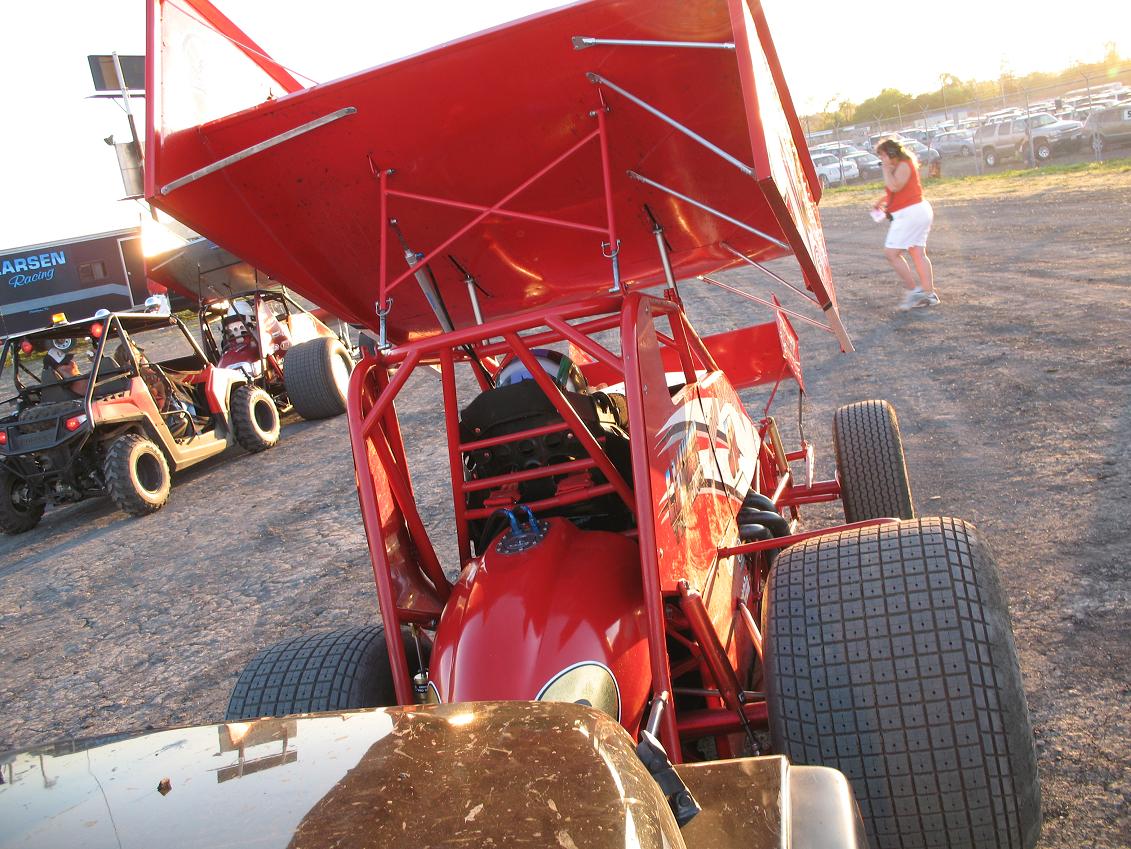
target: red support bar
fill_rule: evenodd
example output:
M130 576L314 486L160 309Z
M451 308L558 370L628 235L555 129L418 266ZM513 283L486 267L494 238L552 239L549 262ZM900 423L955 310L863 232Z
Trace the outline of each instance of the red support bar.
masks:
M507 203L590 141L599 135L599 131L595 130L583 138L541 170L514 189L493 205L478 215L422 257L417 264L426 265L439 255L458 239L490 215L499 211L503 205ZM390 293L396 286L413 275L416 267L408 268L386 288ZM479 332L478 339L491 338ZM469 343L476 340L468 340Z
M783 492L780 501L774 500L779 506L787 506L825 502L840 499L841 492L839 482L833 480L816 482L811 485L803 486L791 486L787 491Z
M569 430L569 425L564 422L560 422L526 430L466 443L461 443L458 447L463 452L468 452L524 439L530 439L563 431Z
M598 123L598 129L607 220L607 235L609 242L609 247L614 263L616 262L616 254L619 250L615 219L610 164L608 146L608 134L605 116L608 110L599 88L598 90L600 104L595 113Z
M610 315L601 317L578 325L569 325L578 334L592 334L617 327L620 323L621 318L618 312ZM560 341L567 337L555 328L551 330L523 337L529 346L536 347ZM510 352L505 343L494 343L483 347L484 352L501 353ZM570 316L559 314L551 317L563 321ZM551 319L547 319L545 323L551 326Z
M740 733L744 730L736 712L723 708L683 711L679 716L678 729L680 739L689 740L713 736L720 736L732 733ZM768 708L766 702L749 702L742 707L749 725L755 727L765 727L768 723Z
M633 494L604 451L590 432L559 388L539 364L523 340L515 333L507 333L505 337L516 355L523 363L557 411L570 426L575 436L589 455L595 462L598 468L632 512L636 514L636 503Z
M466 345L474 345L483 357L509 352L511 348L505 343L481 344L484 339L502 337L508 332L519 331L546 325L546 317L553 316L564 320L600 314L601 318L576 326L579 331L592 332L616 327L620 321L620 299L611 295L569 302L559 307L543 307L537 310L531 310L412 342L382 352L382 360L390 366L405 360L415 351L419 362L428 355L438 356L438 352L446 347L454 349ZM532 347L562 339L555 330L523 337L524 341Z
M379 203L380 207L379 236L379 301L377 305L377 310L385 310L387 306L387 242L388 220L387 200L388 196L388 169L380 169L379 174Z
M800 533L766 540L757 541L719 549L718 554L719 559L750 554L771 549L782 548L816 537L846 531L892 523L900 520L893 518L878 518Z
M454 513L461 570L471 557L470 539L467 528L466 506L464 497L460 490L465 475L462 455L459 443L459 433L457 416L458 402L455 383L453 354L450 348L441 352L441 376L452 488L454 507Z
M763 640L761 632L748 607L744 601L739 601L737 605L741 620L743 623L760 662L764 660L763 645Z
M622 374L624 370L623 360L588 336L564 321L555 317L549 317L547 321L547 325L561 334L563 338L567 339L583 351L602 363Z
M672 678L677 680L684 675L694 671L699 668L700 662L698 656L686 659L672 666L671 671Z
M636 359L637 328L644 299L639 295L630 295L622 309L620 346L624 357L625 395L629 410L630 446L634 479L634 491L638 502L637 525L641 559L641 574L653 693L672 692L672 679L666 641L666 620L659 576L659 563L652 506L653 498L649 464L651 451L647 445L643 391ZM662 713L659 737L674 764L681 762L682 756L675 710L666 710Z
M552 508L556 508L614 493L614 488L608 484L603 484L591 488L587 488L541 500L532 502L527 502L525 506L536 512ZM487 518L494 514L499 508L495 507L468 510L466 516L468 520L474 520Z
M443 571L419 513L408 479L407 470L402 470L395 464L389 443L383 430L379 428L364 437L374 449L385 472L391 490L404 519L410 535L420 558L422 571L432 583L440 600L446 602L451 592L451 587Z
M366 448L367 440L360 431L362 398L365 393L364 386L369 370L364 362L353 371L347 396L347 419L350 429L352 450L360 505L380 607L386 622L386 641L396 697L399 704L412 704L413 692L407 669L406 656L399 624L395 617L397 609L375 490L372 484L369 458ZM382 367L374 364L372 368Z
M519 219L559 226L564 228L605 234L606 228L538 215L519 212L432 196L397 190L389 190L389 196L421 201L439 205L479 212L492 213L502 217Z
M742 689L735 672L715 631L701 596L698 591L691 589L686 581L681 580L679 584L680 596L680 608L688 620L699 646L702 658L710 672L722 700L730 711L738 711L741 705L740 696Z
M482 478L466 481L462 484L461 488L464 493L486 490L511 483L518 483L556 475L569 474L594 468L597 463L590 457L585 458L486 478Z
M398 368L393 377L377 398L362 423L361 430L362 435L368 436L391 405L396 396L403 387L420 359L420 352L414 349ZM387 365L380 359L374 368L383 368Z

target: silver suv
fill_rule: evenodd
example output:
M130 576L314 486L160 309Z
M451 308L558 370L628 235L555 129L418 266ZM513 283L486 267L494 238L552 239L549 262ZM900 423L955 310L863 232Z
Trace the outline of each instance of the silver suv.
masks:
M995 166L1001 158L1010 157L1027 158L1030 135L1032 138L1033 152L1038 162L1048 161L1055 153L1078 149L1083 137L1082 122L1061 120L1047 113L1037 113L980 127L975 133L974 142L986 165Z

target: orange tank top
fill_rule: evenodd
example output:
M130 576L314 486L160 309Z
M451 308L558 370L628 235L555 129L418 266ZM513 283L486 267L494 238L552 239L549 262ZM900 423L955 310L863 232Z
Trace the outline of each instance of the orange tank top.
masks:
M911 206L922 201L923 197L918 168L912 162L906 162L912 171L908 180L900 190L893 192L887 189L887 209L889 213Z

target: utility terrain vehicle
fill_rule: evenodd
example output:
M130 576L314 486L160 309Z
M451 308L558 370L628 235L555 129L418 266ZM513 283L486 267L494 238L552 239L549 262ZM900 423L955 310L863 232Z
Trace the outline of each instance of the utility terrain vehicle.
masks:
M1005 601L990 553L974 528L955 518L915 518L898 425L889 404L865 400L840 409L833 423L837 478L815 479L814 446L803 434L789 444L772 402L805 386L792 319L819 324L852 348L839 315L816 204L821 192L758 0L593 0L540 14L330 83L304 88L208 2L173 0L151 4L146 192L151 202L342 317L372 329L382 344L352 374L347 411L359 494L383 624L298 637L262 651L242 673L229 701L229 729L255 717L394 704L390 761L352 772L313 807L325 824L296 843L343 845L386 833L389 846L442 843L575 845L568 822L596 822L592 797L555 820L558 796L584 788L618 812L601 826L614 845L861 845L846 776L873 846L1033 847L1040 826L1035 754ZM430 368L450 474L452 563L443 564L415 500L409 458L423 428L403 428L395 406L411 376ZM732 328L701 338L683 310L711 283L759 301L769 320L753 325L736 309ZM684 832L652 828L638 783L609 778L617 752L634 745ZM729 267L762 271L800 311L717 279ZM801 523L805 506L840 499L846 524L815 529ZM201 62L210 45L248 68L237 86L231 63ZM546 735L516 735L522 712L543 717ZM223 92L225 108L212 111L208 98L176 99L187 90ZM803 769L829 778L803 791ZM801 273L766 264L793 255ZM567 739L593 756L574 761ZM247 108L229 115L234 90ZM582 719L604 714L607 732ZM713 775L713 793L692 776ZM418 824L443 823L440 838Z
M123 511L138 517L162 508L170 495L171 473L195 465L237 443L250 452L275 446L280 432L279 413L270 396L239 373L213 367L178 318L167 315L101 312L92 320L59 323L48 329L7 339L0 357L4 401L0 402L0 531L11 534L31 530L40 520L48 503L61 504L107 493Z

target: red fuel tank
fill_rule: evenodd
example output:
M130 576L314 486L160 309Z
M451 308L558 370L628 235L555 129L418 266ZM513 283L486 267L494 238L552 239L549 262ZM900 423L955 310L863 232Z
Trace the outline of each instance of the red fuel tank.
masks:
M499 535L484 555L470 563L455 586L437 630L430 671L430 694L443 702L513 699L579 702L594 706L616 718L631 734L637 731L651 687L637 542L617 533L580 530L564 518L541 519L542 535L526 535L518 546L511 530Z

